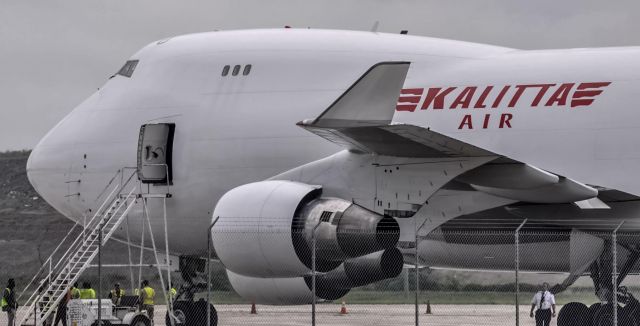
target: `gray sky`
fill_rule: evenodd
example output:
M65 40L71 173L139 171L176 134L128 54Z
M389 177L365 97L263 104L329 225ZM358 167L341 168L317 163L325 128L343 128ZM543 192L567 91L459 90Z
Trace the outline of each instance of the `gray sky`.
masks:
M42 136L74 107L104 83L123 63L127 58L147 43L169 36L218 29L238 29L285 26L361 30L369 30L375 21L379 21L379 31L396 33L407 28L411 34L487 43L525 49L640 45L640 2L636 0L603 1L587 0L444 0L437 1L417 0L223 0L192 0L188 1L168 0L0 0L0 150L32 148Z

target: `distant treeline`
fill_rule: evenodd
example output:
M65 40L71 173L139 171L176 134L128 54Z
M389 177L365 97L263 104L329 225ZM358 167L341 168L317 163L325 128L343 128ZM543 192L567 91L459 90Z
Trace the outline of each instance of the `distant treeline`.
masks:
M31 152L31 150L27 150L25 149L23 150L16 150L6 151L0 152L0 157L5 158L21 157L28 156Z

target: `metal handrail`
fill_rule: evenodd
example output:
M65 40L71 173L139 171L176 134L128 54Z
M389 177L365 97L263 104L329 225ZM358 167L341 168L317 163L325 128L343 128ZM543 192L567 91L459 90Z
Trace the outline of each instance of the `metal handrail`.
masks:
M76 249L85 242L86 238L83 236L78 236L74 241L68 248L52 269L38 284L38 289L42 287L45 281L51 278L54 270L58 270L58 268L62 262L67 263L70 258L70 253L78 250ZM101 212L107 202L110 202L110 199L113 195L119 186L118 184L111 192L105 201L96 212L88 224L82 232L82 235L86 233L88 226L93 225L96 218ZM32 308L37 302L38 295L38 291L36 289L26 301L25 305L30 307L27 310L28 314Z
M54 250L41 266L39 269L25 287L16 300L18 303L26 291L33 283L43 271L45 266L49 264L49 273L51 273L51 262L53 257L57 252L61 246L73 232L79 224L75 223L72 227Z
M136 173L135 170L123 184L117 184L112 190L87 224L82 231L82 236L77 237L67 250L58 260L55 266L52 267L52 260L54 255L70 234L71 230L45 262L22 292L18 299L23 297L24 293L30 288L37 277L40 276L45 266L49 265L49 271L46 276L42 278L37 287L41 288L47 280L51 283L51 279L54 274L59 275L65 268L70 267L69 262L75 255L70 255L71 252L77 253L79 246L83 245L86 241L86 236L87 230L93 230L100 221L104 220L104 213L103 209L109 204L109 208L113 208L120 193L129 183ZM38 297L38 291L34 291L32 295L26 301L28 308L27 315L38 301L33 299ZM113 182L117 176L124 173L124 168L119 170L109 182L107 189ZM118 212L123 207L124 201L116 208L115 212ZM88 241L90 245L95 242L95 238ZM124 214L128 212L132 205L129 205ZM135 186L129 194L129 197L135 189ZM76 268L76 263L71 266ZM101 218L97 219L98 215ZM30 305L28 303L33 301ZM105 192L103 192L99 197Z
M79 244L79 240L85 238L78 236L69 246L65 252L60 258L57 264L51 269L55 270L59 265L62 261L66 261L68 255L71 251L71 249L77 247L77 244ZM89 226L93 222L95 218L100 212L104 207L109 200L107 199L99 208L96 213L89 222ZM45 279L49 278L52 271L50 271L46 278L44 278L39 282L38 287L41 287ZM28 290L30 285L32 285L32 281L30 283L21 294L18 298L22 298L23 294ZM35 292L27 299L27 303L31 301L36 293ZM108 197L109 199L117 189L117 185L111 192ZM82 236L86 231L86 226L82 231ZM38 277L38 272L34 278L34 279ZM52 254L49 258L50 259L52 258Z
M77 257L78 253L82 252L82 255L86 254L91 246L94 246L98 238L90 236L88 242L86 237L78 237L70 247L62 258L58 262L55 267L51 267L51 263L49 264L50 270L46 277L39 282L39 288L43 287L45 282L49 283L47 288L42 291L54 291L58 292L62 286L69 286L70 277L73 269L77 268L79 264L87 264L79 259L73 263L73 257ZM88 224L91 228L93 234L97 226L101 231L108 223L99 224L108 216L104 214L112 214L108 219L109 220L119 212L127 201L121 201L113 213L108 213L102 210L108 201L112 204L108 206L112 208L117 204L115 199L119 197L122 190L130 181L135 173L133 173L127 180L123 186L118 185L114 188ZM20 323L25 322L31 313L40 298L39 291L35 291L26 303L33 301L31 304L27 304L28 308ZM136 201L131 201L120 215L121 217L126 215L134 205ZM79 251L76 244L87 245L86 251ZM126 197L129 198L138 186L134 186ZM57 267L64 261L64 266L61 270ZM54 305L58 303L60 297L55 300ZM97 225L95 222L97 216L101 216L97 221ZM57 275L54 280L52 281L52 275ZM52 282L60 280L62 284ZM89 228L85 228L82 232L86 232ZM96 255L94 252L88 259ZM68 269L65 275L64 269ZM70 251L75 254L69 255ZM114 224L113 228L117 227ZM80 238L83 241L79 242ZM70 250L75 247L75 250ZM63 282L67 281L67 284Z

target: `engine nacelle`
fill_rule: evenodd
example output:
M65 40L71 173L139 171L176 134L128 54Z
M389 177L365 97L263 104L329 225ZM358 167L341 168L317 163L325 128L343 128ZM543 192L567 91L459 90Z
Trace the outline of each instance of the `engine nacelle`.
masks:
M341 289L349 289L362 286L380 281L386 279L397 277L402 271L404 263L403 257L400 251L396 248L392 248L386 250L377 252L360 257L347 260L336 269L324 274L318 275L316 280L318 285L322 288Z
M393 218L382 216L352 203L338 198L321 198L321 187L287 181L263 181L240 186L229 191L221 198L216 206L213 216L220 218L212 230L212 240L217 255L228 270L245 276L263 278L276 278L299 277L310 274L311 266L313 229L318 225L316 232L316 267L318 272L326 272L334 269L347 259L358 257L390 248L394 248L399 238L399 225Z
M323 274L316 274L316 298L323 300L335 300L347 294L352 288L362 286L382 280L398 276L402 270L403 264L402 255L397 247L360 257L349 259L333 270ZM262 304L283 305L311 304L313 298L312 285L312 276L289 278L257 278L240 275L228 270L227 274L231 284L240 296L249 301Z
M295 305L308 304L312 302L313 298L312 286L310 281L304 277L282 278L256 278L237 274L231 271L227 270L227 275L230 282L236 292L243 298L247 300L258 304L279 305ZM324 300L335 300L347 294L350 289L335 288L337 289L328 288L317 283L316 292L317 299Z

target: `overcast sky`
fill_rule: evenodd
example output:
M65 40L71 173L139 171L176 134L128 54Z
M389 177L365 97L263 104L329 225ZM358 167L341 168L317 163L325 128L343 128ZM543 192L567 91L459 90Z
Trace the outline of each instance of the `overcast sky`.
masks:
M138 49L152 41L175 35L219 29L241 29L285 26L359 30L368 30L379 20L379 31L396 33L405 28L412 34L479 42L526 49L640 45L640 0L603 1L599 0L448 0L435 1L417 0L253 0L198 1L160 0L0 0L0 150L32 148L42 136L80 102L99 87Z

